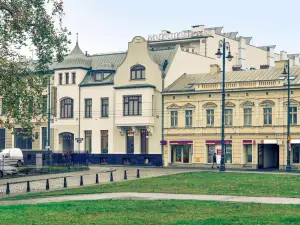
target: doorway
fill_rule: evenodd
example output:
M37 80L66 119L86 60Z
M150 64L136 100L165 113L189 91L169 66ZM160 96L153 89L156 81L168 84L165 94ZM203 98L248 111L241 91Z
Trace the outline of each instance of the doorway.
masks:
M59 134L60 138L59 136L60 140L60 143L62 143L62 149L64 154L68 152L69 150L72 154L74 151L74 134L72 133L66 132Z
M258 168L261 169L271 169L269 168L278 169L279 167L279 145L275 144L259 144L258 147Z
M187 164L191 163L192 153L192 146L190 145L172 145L171 150L171 162L174 163L178 163Z
M127 154L133 154L134 152L134 132L131 130L127 130L126 135L126 150Z

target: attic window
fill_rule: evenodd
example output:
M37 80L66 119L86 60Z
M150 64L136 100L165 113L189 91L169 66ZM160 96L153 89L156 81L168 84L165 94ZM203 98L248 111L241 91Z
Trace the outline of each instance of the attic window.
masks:
M111 72L106 72L100 71L102 72L96 72L94 73L94 77L95 81L102 81L106 79L107 77L111 75Z

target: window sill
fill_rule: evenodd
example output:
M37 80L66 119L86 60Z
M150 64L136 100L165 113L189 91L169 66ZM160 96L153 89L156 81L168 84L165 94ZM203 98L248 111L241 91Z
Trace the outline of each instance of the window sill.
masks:
M143 115L122 115L125 117L132 117L141 116Z
M57 86L76 86L76 84L60 84Z
M138 79L131 79L128 81L135 81L146 80L146 78L142 78Z
M178 129L178 127L170 127L170 129Z
M104 119L108 119L110 117L108 116L102 116L99 118Z
M94 119L91 117L84 117L84 119Z
M71 118L58 118L61 120L68 120L75 119L73 117Z

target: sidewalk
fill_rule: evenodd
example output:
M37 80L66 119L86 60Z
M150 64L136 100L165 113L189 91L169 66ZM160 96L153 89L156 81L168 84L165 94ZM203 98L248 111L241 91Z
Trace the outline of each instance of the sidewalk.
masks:
M202 195L180 194L175 194L153 193L106 193L102 194L79 195L71 196L64 196L45 198L31 199L27 200L9 201L1 201L0 206L14 205L18 205L22 204L26 205L33 204L49 203L60 202L75 201L98 200L191 200L208 201L231 202L250 203L273 204L293 204L300 205L300 198L288 198L266 197L253 197L237 196L215 195Z

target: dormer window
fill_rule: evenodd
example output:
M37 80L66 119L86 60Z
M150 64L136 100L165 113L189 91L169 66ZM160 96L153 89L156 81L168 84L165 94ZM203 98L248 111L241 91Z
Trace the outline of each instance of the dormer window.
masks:
M111 72L107 72L99 71L101 72L96 72L94 73L94 77L95 81L102 81L104 80L112 74Z
M136 65L132 67L131 70L131 80L136 80L145 79L145 70L146 70L144 66L140 65Z

